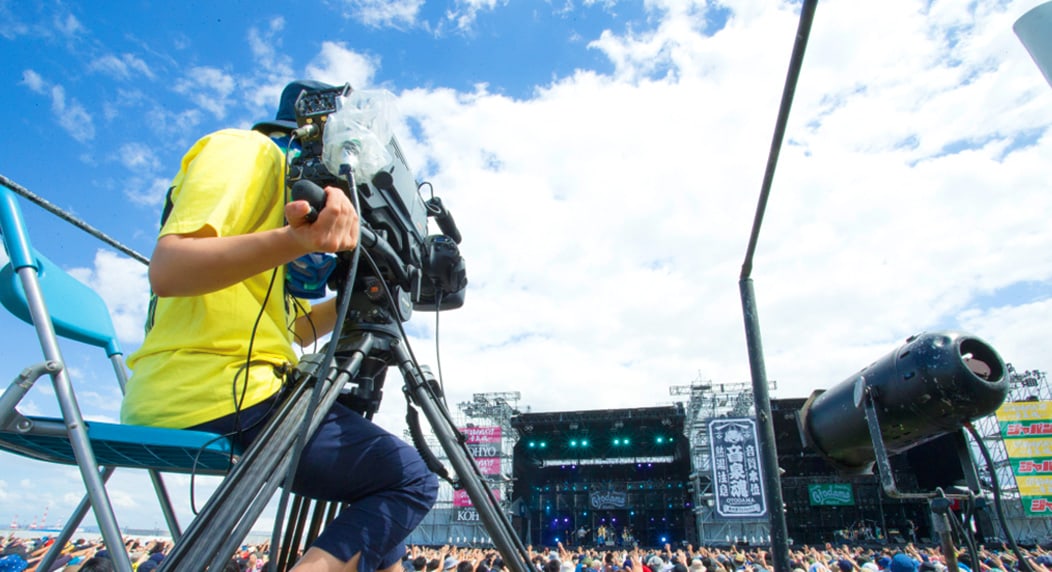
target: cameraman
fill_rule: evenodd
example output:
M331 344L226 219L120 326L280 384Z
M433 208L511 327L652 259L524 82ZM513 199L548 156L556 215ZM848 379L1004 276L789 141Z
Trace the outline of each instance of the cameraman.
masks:
M202 430L228 435L241 447L247 447L278 408L287 375L298 361L291 342L306 346L334 329L336 314L334 299L313 305L285 293L285 265L308 253L346 251L357 247L359 217L343 190L326 186L326 204L313 223L306 222L310 206L304 201L286 202L285 167L289 133L296 127L294 104L300 93L332 87L313 81L293 81L284 89L275 121L257 124L252 131L227 129L205 136L188 151L168 193L158 239L149 268L152 295L144 343L127 361L133 371L120 412L123 423ZM337 402L303 450L291 490L304 496L349 504L324 530L295 567L295 571L397 571L405 550L403 541L435 503L438 482L413 447Z

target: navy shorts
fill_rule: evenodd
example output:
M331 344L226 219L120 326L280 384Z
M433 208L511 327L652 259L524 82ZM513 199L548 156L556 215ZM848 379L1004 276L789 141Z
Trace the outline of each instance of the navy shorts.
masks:
M345 505L336 518L326 526L312 546L322 549L345 562L360 552L358 571L365 572L386 568L400 561L405 555L404 539L414 530L436 501L438 485L436 476L430 471L415 448L340 403L336 402L302 452L292 488L293 492L311 498L341 503ZM238 424L244 429L237 441L246 448L265 425L266 420L277 410L274 397L240 412ZM234 431L235 416L231 415L190 428L228 435Z

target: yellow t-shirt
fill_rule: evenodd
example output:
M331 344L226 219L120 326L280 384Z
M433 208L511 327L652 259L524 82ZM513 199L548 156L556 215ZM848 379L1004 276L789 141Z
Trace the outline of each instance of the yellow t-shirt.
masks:
M190 427L252 406L277 392L283 381L273 368L298 361L292 347L291 324L296 315L296 305L284 293L284 266L275 271L266 271L230 287L200 296L152 298L144 344L127 359L132 372L121 409L122 423L180 428ZM280 227L284 224L284 157L279 147L258 132L230 129L211 134L198 141L184 157L170 193L171 208L158 235L188 234L209 226L219 237L247 234ZM244 376L250 342L252 351L250 376ZM251 329L259 316L259 324L253 337ZM300 300L305 312L310 307Z

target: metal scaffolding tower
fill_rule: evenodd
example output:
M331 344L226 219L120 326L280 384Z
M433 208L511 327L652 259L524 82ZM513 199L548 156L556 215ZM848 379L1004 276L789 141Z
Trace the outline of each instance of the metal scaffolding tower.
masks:
M487 453L486 457L498 459L499 469L496 474L485 475L487 484L495 491L506 514L510 510L512 487L512 453L519 436L511 424L511 418L522 412L518 404L521 397L519 392L474 393L471 400L459 403L452 413L454 424L463 431L478 427L500 427L500 442L491 456ZM473 509L454 506L454 489L448 482L440 481L438 500L430 513L406 541L411 544L447 544L463 546L491 546L491 541L481 521L471 519ZM426 434L425 439L429 447L443 464L449 468L449 461L433 435Z
M1017 542L1028 544L1048 541L1052 536L1052 520L1047 517L1029 516L1024 511L1018 485L1015 478L997 417L992 415L974 421L973 425L987 447L990 453L1000 488L1006 519L1011 532ZM1009 392L1006 402L1039 401L1052 401L1052 386L1044 372L1032 370L1018 372L1012 364L1007 364L1009 385ZM973 442L972 456L975 461L988 506L993 507L992 483L990 472ZM995 524L996 530L1001 533L1001 525Z
M499 450L500 468L499 474L490 476L491 486L498 491L500 501L506 512L510 503L513 483L511 478L514 447L518 440L518 434L511 424L511 418L521 413L518 404L522 394L518 392L489 392L473 394L471 401L458 403L458 408L461 415L454 417L459 427L484 426L498 426L501 431L501 441Z
M731 544L766 543L771 535L768 519L721 519L715 512L712 485L712 453L708 430L709 420L724 417L755 417L752 383L719 383L704 379L699 372L698 377L688 385L670 386L670 396L690 396L686 406L685 432L690 444L692 469L688 479L692 492L697 536L696 545L705 546ZM778 384L772 380L768 388L774 390Z

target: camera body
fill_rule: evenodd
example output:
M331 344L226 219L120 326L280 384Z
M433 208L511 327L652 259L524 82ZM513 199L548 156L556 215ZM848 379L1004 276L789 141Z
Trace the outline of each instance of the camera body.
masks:
M452 227L453 238L444 234L428 235L428 217L440 217L440 227L445 231L450 223L443 224L449 215L439 200L433 198L426 203L420 197L417 184L396 138L392 135L385 145L387 155L393 159L366 181L354 181L359 200L358 205L363 234L370 233L370 240L361 242L373 254L381 275L374 277L369 269L361 270L353 288L370 288L378 278L385 282L396 298L396 312L402 321L408 320L412 310L435 311L459 308L463 304L467 281L464 261L458 249L459 233ZM341 188L350 196L349 179L332 173L323 160L323 133L329 117L339 109L340 101L352 92L350 84L334 88L301 92L294 106L298 128L292 133L301 145L300 154L291 157L288 166L287 184L291 187L300 180L311 181L320 187L333 186ZM344 275L338 269L332 276ZM340 284L329 284L338 291Z

